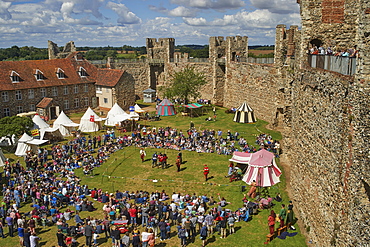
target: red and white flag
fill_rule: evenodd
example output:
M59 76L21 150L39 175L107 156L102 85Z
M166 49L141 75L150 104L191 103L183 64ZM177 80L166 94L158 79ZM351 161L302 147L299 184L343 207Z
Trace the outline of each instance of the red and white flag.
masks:
M94 115L90 115L90 122L94 122L95 120L94 119Z

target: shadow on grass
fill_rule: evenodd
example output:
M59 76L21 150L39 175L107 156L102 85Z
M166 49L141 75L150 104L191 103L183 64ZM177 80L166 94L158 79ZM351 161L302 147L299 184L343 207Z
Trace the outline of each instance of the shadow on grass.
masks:
M214 178L214 176L212 176L208 178L207 181L208 181Z
M38 229L38 232L37 230L38 234L46 233L44 232L48 232L52 229L44 229L46 230L42 229L43 230Z
M179 170L182 171L183 171L187 169L187 167L184 167Z
M182 161L181 165L182 164L186 164L188 162L186 161Z
M207 240L207 245L216 241L216 238L213 234L212 237Z

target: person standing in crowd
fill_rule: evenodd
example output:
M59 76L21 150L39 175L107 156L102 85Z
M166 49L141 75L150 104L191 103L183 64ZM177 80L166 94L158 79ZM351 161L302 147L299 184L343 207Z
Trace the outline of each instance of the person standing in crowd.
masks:
M274 211L275 210L271 210L271 212L269 216L268 217L268 227L269 225L270 234L274 234L275 230L275 221L276 215Z
M38 247L39 245L39 240L40 240L42 239L38 237L35 232L32 232L31 236L30 237L30 247Z
M85 227L84 229L84 233L86 240L86 246L90 246L89 247L92 245L92 241L93 229L91 225L90 220Z
M281 209L279 213L280 223L280 227L283 227L285 224L285 220L287 212L285 208L285 204L282 204L281 207Z
M292 228L293 228L292 226L294 218L293 205L292 201L289 201L289 203L287 213L286 221L287 229Z
M200 230L200 238L202 241L202 247L205 247L206 245L206 244L208 233L206 222L204 222L202 228Z
M178 156L176 160L177 172L180 172L181 162L179 157Z
M205 181L209 181L208 180L209 169L207 165L205 163L204 167L203 172L205 180Z
M152 156L152 168L156 167L157 165L158 156L156 152L154 152Z
M56 233L58 245L58 247L64 247L65 245L64 240L65 242L65 235L63 234L61 229L58 229L58 232Z
M140 151L140 157L143 163L145 160L146 153L144 149L144 148L141 148Z

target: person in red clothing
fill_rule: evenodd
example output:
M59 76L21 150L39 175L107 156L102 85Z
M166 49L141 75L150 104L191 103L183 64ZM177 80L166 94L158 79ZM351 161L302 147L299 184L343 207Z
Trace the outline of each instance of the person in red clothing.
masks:
M177 172L180 172L181 161L179 157L178 156L176 160Z
M133 204L129 210L128 210L130 217L131 221L129 222L133 225L136 225L137 211L135 204L134 206Z
M166 154L163 154L163 158L162 169L167 168L167 160L168 158Z
M205 179L206 182L208 179L209 169L207 165L205 163L203 172Z
M162 155L161 152L158 156L158 160L160 165L160 168L161 166L163 170L164 168L164 162L163 164L164 159L164 155Z
M275 227L275 221L276 215L274 211L275 210L271 210L271 212L269 216L268 217L268 224L270 232L270 234L274 234L275 230L274 225Z

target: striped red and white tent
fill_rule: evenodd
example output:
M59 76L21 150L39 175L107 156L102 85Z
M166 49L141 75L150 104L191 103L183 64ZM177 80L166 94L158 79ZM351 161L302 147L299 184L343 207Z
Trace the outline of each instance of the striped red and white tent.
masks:
M242 105L237 108L235 113L233 121L240 123L253 123L257 121L254 115L254 112L252 108L245 102Z
M260 151L251 154L251 157L249 161L249 165L247 170L242 180L246 182L249 186L254 180L258 186L263 187L269 187L274 185L280 182L279 176L282 174L281 171L275 163L274 154L262 148Z
M248 153L235 151L234 153L233 151L233 155L231 159L228 160L233 162L237 163L244 164L249 164L249 163L252 153Z
M167 99L163 99L161 103L158 106L157 110L157 114L161 116L171 116L176 114L175 108L173 103Z

